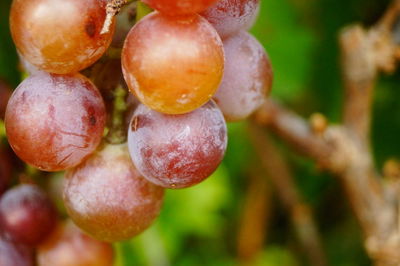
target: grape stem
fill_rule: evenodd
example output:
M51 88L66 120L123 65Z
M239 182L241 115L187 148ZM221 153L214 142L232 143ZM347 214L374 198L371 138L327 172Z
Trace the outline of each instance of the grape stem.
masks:
M297 189L288 163L274 143L269 135L262 131L261 128L253 123L250 123L248 130L251 141L261 163L262 170L265 172L271 184L278 193L280 199L290 215L294 229L298 239L302 246L304 251L308 255L309 265L322 266L327 265L326 257L323 251L319 233L310 206L305 203Z
M315 130L315 126L280 104L272 100L268 100L254 115L253 122L259 126L268 128L303 154L315 160L319 166L335 174L339 177L360 225L363 231L365 240L364 244L368 254L379 265L400 265L400 227L399 223L400 193L400 180L393 178L382 178L375 166L371 150L370 135L371 114L373 94L376 80L380 72L393 73L396 68L396 60L400 59L399 34L400 0L394 0L380 21L370 29L365 29L358 24L347 27L340 34L341 61L342 61L345 96L343 122L338 125L325 125L319 130Z
M122 7L130 2L134 1L132 0L112 0L107 4L106 9L106 17L101 31L100 34L105 34L109 32L110 28L115 16L119 13Z
M125 113L127 109L127 105L125 99L127 95L127 91L119 84L114 91L114 97L112 113L111 124L109 131L106 138L109 143L114 144L118 144L122 143L126 141L126 130L124 126L125 120L124 122Z

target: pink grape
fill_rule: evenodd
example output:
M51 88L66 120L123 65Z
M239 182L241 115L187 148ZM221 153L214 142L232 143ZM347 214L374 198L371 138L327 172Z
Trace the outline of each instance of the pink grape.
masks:
M107 145L94 154L79 166L67 172L63 196L66 208L72 220L82 229L93 237L102 241L112 242L129 239L145 230L159 214L163 200L164 190L144 179L132 164L126 143L117 145Z
M219 106L227 121L237 121L246 118L262 104L272 87L273 75L272 67L269 58L261 44L253 37L248 33L244 31L225 40L224 45L226 59L226 63L223 80L219 88L213 98Z
M95 86L85 77L79 74L65 75L48 74L43 72L39 72L23 81L14 92L7 106L5 121L6 131L10 145L18 156L24 161L44 171L57 171L66 169L77 165L95 150L102 137L105 123L105 108L101 95Z
M191 186L200 182L212 174L221 162L223 158L227 143L227 131L225 122L221 112L213 102L209 102L192 112L180 115L168 115L156 112L143 105L139 105L133 115L128 133L128 141L131 158L138 169L148 180L158 185L168 188L182 188Z
M254 23L258 13L259 5L259 0L220 0L201 14L203 16L213 25L221 37L223 39L228 37L242 30L246 30L250 28Z
M85 234L68 219L65 223L60 223L50 236L38 247L37 254L37 258L38 266L112 266L114 254L112 246L108 243L101 242L92 238Z

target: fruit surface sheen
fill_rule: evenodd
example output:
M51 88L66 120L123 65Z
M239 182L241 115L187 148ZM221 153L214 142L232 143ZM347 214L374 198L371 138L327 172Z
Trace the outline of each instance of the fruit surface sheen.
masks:
M134 26L127 36L122 53L122 65L125 79L130 89L143 104L157 111L170 114L179 114L189 112L199 107L208 101L215 92L222 78L224 62L224 54L222 46L222 42L213 27L203 18L197 15L176 18L165 16L160 13L154 12L147 16Z
M79 74L69 75L59 75L40 72L25 79L14 92L7 106L5 121L6 132L11 146L16 154L24 161L44 171L59 171L75 166L96 149L102 137L105 123L105 108L101 95L95 86L85 77Z
M144 179L132 164L126 144L108 145L94 154L79 166L67 172L63 196L66 208L72 220L82 229L92 236L102 241L114 242L128 239L140 233L148 227L158 215L163 201L164 190Z
M179 115L168 115L159 113L141 105L137 108L132 118L128 134L128 141L130 153L132 160L140 172L150 181L161 186L168 188L182 188L194 185L202 181L213 173L223 159L227 143L227 131L225 122L222 114L216 105L211 101L190 113Z
M48 72L60 74L73 73L83 69L94 63L106 50L110 44L114 27L112 26L110 31L104 34L100 34L106 15L106 0L13 0L10 16L10 26L13 39L16 46L19 51L30 63L39 68Z

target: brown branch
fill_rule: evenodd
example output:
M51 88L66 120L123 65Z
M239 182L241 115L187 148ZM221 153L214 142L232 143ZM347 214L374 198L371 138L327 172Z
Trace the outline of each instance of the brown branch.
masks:
M241 262L240 265L252 265L257 256L262 251L264 242L266 236L271 214L271 191L270 186L264 177L260 173L262 171L251 171L248 179L249 183L246 189L244 201L240 219L237 240L237 248L238 256Z
M268 136L264 134L259 127L253 124L250 124L249 129L249 134L253 143L253 145L261 161L264 170L267 174L270 180L276 189L278 195L290 214L292 222L299 240L307 255L311 265L319 265L317 266L327 265L326 259L322 247L317 228L314 221L311 211L308 205L304 203L297 191L288 164Z
M354 132L360 140L366 143L369 139L371 106L373 90L377 74L377 68L372 55L373 51L369 41L367 32L359 25L354 25L344 29L340 35L340 45L342 52L342 57L343 75L345 90L344 119L344 125Z
M364 232L366 241L365 245L370 256L380 265L400 265L400 256L399 212L400 190L396 197L393 188L388 189L375 169L369 144L370 140L371 106L374 87L379 71L390 72L395 71L395 63L400 54L393 31L398 20L400 12L400 0L396 0L389 8L379 23L367 31L359 25L353 25L343 30L340 36L340 45L342 53L343 76L346 93L343 116L343 125L335 126L326 126L322 118L318 115L317 131L302 118L269 99L254 115L254 121L260 125L266 126L305 155L309 156L326 169L337 174L341 180L352 207Z
M254 121L260 125L268 126L276 134L295 147L300 152L304 155L314 158L318 158L320 163L324 165L328 163L326 160L331 151L331 147L321 138L315 136L308 123L302 118L293 112L287 109L273 100L267 100L258 110L253 117Z

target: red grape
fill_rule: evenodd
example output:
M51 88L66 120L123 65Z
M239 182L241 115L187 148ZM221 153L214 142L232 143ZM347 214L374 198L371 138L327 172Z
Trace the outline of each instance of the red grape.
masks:
M35 66L45 71L59 74L63 74L76 72L87 67L96 61L106 50L111 42L113 27L110 32L104 34L100 34L106 15L106 0L13 0L10 15L10 26L13 39L17 48L26 59Z
M94 237L100 240L113 242L128 239L140 233L147 228L158 215L162 204L163 196L164 192L162 188L154 185L142 177L133 165L129 155L128 149L126 144L118 145L107 145L76 168L67 172L64 190L64 200L67 211L74 222L85 231Z
M244 30L238 34L224 40L224 45L226 61L223 80L214 98L225 117L228 121L235 121L246 118L260 106L264 101L266 96L270 91L272 86L273 76L272 67L269 58L261 44L253 37Z
M12 166L13 168L12 160L10 156L11 155L8 146L4 145L0 143L0 196L6 189L8 184L12 177Z
M44 192L38 186L27 184L23 184L8 190L3 196L0 201L0 223L5 232L11 236L16 242L31 245L35 245L39 243L50 233L54 226L56 221L56 213L52 204Z
M130 89L142 103L155 110L165 113L175 114L184 113L194 110L208 101L215 92L222 78L224 61L222 42L213 27L204 19L198 15L176 18L167 16L154 12L143 19L133 27L126 39L122 53L122 64L125 79Z
M201 15L205 17L215 28L219 34L223 39L227 37L236 33L241 30L246 30L250 28L253 24L257 16L259 7L259 0L218 0L217 3L209 8L204 12Z
M37 256L38 266L113 266L113 249L111 245L107 243L101 242L90 237L81 232L72 222L69 221L63 224L59 224L53 232L38 249Z
M148 180L158 185L168 188L182 188L191 186L200 182L212 174L221 162L223 158L227 142L227 131L225 122L221 112L213 102L210 102L190 113L179 115L168 115L159 113L150 109L143 105L139 105L132 118L128 135L128 141L131 158L138 169Z
M7 86L4 82L0 80L0 119L4 119L5 110L6 110L7 103L12 93L12 91L9 86Z
M217 0L143 0L143 2L150 6L150 7L159 11L167 15L173 15L171 16L190 14L198 13L204 10L213 4Z
M0 235L0 266L33 266L34 264L33 256L33 252L27 247L18 244L6 239Z
M49 171L61 170L75 166L95 150L102 137L105 123L105 108L100 94L96 87L86 78L80 74L68 75L58 75L41 72L29 77L20 84L13 94L7 107L5 122L7 136L10 144L17 155L26 162L42 170Z

